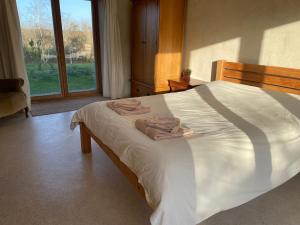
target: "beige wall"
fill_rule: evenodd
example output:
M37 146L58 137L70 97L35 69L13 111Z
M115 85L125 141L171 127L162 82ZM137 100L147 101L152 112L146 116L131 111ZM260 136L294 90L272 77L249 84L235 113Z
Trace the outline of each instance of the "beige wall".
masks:
M221 59L250 63L297 68L300 68L300 0L229 0L225 1L219 0L188 0L184 57L184 67L192 69L192 77L196 77L207 81L211 80L212 62Z
M126 89L124 90L126 96L130 96L130 87L131 67L131 12L132 4L130 0L117 0L118 2L118 14L120 27L120 31L122 46L122 52L124 63L125 71L125 75L126 85L125 83Z

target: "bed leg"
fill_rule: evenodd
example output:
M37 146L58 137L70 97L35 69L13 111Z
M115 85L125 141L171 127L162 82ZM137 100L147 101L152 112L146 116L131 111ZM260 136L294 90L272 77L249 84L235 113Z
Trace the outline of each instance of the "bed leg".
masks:
M91 152L91 137L86 128L84 124L82 123L80 123L80 129L81 143L81 147L82 153L86 154Z

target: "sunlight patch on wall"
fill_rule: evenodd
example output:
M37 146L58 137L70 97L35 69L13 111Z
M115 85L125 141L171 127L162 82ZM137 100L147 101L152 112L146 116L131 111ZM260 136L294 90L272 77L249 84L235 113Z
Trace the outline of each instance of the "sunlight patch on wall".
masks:
M222 59L226 56L226 60L230 60L235 61L239 56L240 47L241 41L241 37L228 40L218 43L197 49L190 52L190 61L185 67L192 69L192 77L207 81L211 81L211 74L212 62Z
M274 65L278 66L296 68L300 68L300 51L299 52L300 46L300 21L295 22L276 27L265 30L261 50L260 59L259 63L266 65ZM299 60L294 60L298 58Z

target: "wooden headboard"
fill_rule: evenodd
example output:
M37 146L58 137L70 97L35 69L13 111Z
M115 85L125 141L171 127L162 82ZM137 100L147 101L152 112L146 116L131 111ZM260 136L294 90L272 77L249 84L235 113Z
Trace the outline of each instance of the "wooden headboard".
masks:
M217 69L216 80L222 80L226 81L254 86L266 89L274 90L278 91L291 93L300 95L300 69L294 69L279 67L268 66L249 64L245 64L233 62L228 62L224 60L220 60L217 64Z

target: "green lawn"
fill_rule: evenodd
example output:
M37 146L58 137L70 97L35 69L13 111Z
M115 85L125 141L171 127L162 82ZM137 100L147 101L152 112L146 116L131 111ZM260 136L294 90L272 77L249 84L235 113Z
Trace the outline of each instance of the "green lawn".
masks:
M30 84L31 95L35 96L40 95L44 95L51 94L60 93L60 85L59 80L58 69L57 64L43 64L40 66L37 64L26 64L27 71ZM87 63L85 64L67 64L68 84L70 93L71 92L85 90L95 90L96 86L95 65L92 63Z

